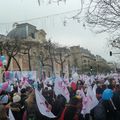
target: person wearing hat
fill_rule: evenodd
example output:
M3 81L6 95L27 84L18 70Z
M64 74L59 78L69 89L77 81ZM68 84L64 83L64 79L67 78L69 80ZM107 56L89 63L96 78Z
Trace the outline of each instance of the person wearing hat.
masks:
M56 116L57 116L58 119L61 115L61 114L65 107L66 102L67 102L65 97L63 95L59 94L56 98L53 106L52 107L52 113Z
M7 104L8 102L8 95L1 95L0 98L0 104Z
M21 96L16 93L13 95L13 101L10 105L10 107L12 111L13 115L15 119L16 120L22 120L22 116L23 116L21 111L22 111L21 98Z
M107 89L104 90L102 95L102 99L100 100L98 104L93 110L93 114L92 115L94 116L92 116L94 120L119 120L119 118L117 116L117 109L113 101L114 94L112 90L107 88Z

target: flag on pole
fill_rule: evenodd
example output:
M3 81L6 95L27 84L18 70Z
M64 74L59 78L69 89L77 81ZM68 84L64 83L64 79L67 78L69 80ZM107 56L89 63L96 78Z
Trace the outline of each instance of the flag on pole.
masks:
M62 94L60 95L63 95L66 99L68 103L70 99L70 95L68 90L67 87L62 79L63 78L57 77L59 78L56 78L54 87L54 91L56 95Z
M42 92L39 92L35 87L35 92L37 105L40 112L40 113L49 118L55 118L56 117L49 109L46 105L45 101L46 101L44 97L41 93Z
M88 86L87 91L87 92L86 96L90 97L91 101L91 103L89 107L91 108L89 109L93 109L99 102L96 97L96 95L95 95L91 86Z

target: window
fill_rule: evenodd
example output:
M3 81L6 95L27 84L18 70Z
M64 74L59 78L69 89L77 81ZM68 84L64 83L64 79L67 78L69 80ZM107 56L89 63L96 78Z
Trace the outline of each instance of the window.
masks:
M31 36L34 40L35 38L35 34L33 33L31 33Z

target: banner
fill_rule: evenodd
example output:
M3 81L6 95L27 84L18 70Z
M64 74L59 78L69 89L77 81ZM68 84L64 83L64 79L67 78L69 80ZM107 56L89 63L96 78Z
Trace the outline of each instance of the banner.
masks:
M90 85L87 89L87 93L86 96L88 96L91 100L90 107L89 105L90 109L93 109L99 102L96 97L96 96L93 91L91 86Z
M85 95L83 98L83 107L81 113L84 115L91 112L89 111L94 108L99 102L94 94L94 93L91 86L88 86L87 91L86 97Z
M36 71L5 71L4 76L5 76L5 80L8 81L18 81L23 80L21 81L25 80L24 81L26 80L30 82L33 81L37 80L36 79Z
M40 113L49 118L54 118L57 116L53 116L55 115L47 108L45 101L46 101L43 95L36 89L35 90L36 100L38 108L40 112Z
M66 99L68 103L70 99L70 95L66 85L65 84L63 80L59 77L55 79L54 91L56 95L62 94L60 95L63 95Z

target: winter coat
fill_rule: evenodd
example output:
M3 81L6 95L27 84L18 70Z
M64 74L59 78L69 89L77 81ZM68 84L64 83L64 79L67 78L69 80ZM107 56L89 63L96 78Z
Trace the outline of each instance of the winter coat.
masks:
M13 103L10 105L11 107L12 112L15 119L16 120L22 120L22 116L23 116L21 108L22 107L20 103L18 101L17 103Z

